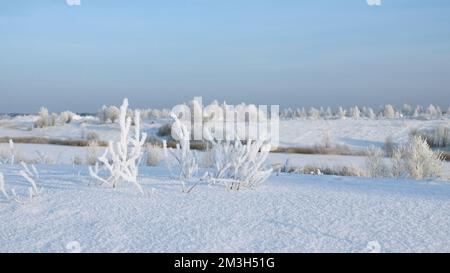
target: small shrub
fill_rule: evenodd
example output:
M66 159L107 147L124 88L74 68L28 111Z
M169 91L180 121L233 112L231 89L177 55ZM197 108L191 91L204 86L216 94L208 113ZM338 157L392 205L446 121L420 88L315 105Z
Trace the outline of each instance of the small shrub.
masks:
M98 141L94 140L90 140L92 141L89 141L88 145L86 148L86 164L89 165L95 165L98 159L99 155L99 146Z
M366 165L367 175L370 177L386 177L389 172L388 168L384 162L384 155L382 150L378 148L372 147L367 150Z
M407 145L396 150L392 159L392 167L393 169L392 174L399 177L406 176L412 179L424 179L441 177L443 169L443 159L442 154L433 152L425 139L420 136L414 136Z
M424 139L430 147L445 147L450 146L450 137L449 128L446 126L441 125L441 126L435 128L422 130L415 129L411 130L410 135L411 138L418 136Z
M73 113L69 111L63 111L65 112L61 112L58 118L59 122L63 124L72 122L73 120L74 113Z

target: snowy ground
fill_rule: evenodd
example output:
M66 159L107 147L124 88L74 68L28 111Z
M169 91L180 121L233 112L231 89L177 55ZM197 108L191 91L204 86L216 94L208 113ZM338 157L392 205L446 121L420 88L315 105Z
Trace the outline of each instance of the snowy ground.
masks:
M140 179L145 190L144 197L132 186L125 184L116 189L95 186L87 174L87 166L71 166L72 159L76 156L85 159L88 148L37 144L14 144L18 158L35 159L43 155L54 165L37 165L41 175L37 182L45 190L30 203L20 204L9 202L0 194L0 252L65 252L73 242L78 242L83 252L368 252L368 247L383 252L450 252L450 163L446 161L443 181L423 181L387 180L347 177L274 174L265 185L255 190L230 191L218 186L198 185L191 194L182 194L179 183L170 179L164 166L141 168ZM449 125L449 120L347 120L296 120L282 121L280 125L281 145L285 147L305 147L323 144L324 137L328 136L331 144L345 145L355 149L364 149L371 145L382 146L385 138L391 135L396 143L406 142L410 130ZM83 139L88 132L96 132L101 140L116 139L119 131L117 124L99 124L93 119L77 120L70 124L42 129L32 129L34 117L20 117L0 121L0 137L42 137L60 139ZM283 154L271 153L268 159L270 165L283 164L288 157L291 166L299 167L307 165L318 167L347 166L364 166L364 156ZM21 166L0 165L0 172L4 172L7 190L15 189L21 195L26 195L28 184L18 173ZM153 136L163 120L144 123L144 129ZM0 153L9 154L9 144L4 143L0 145Z
M0 201L0 252L66 252L66 245L76 240L84 252L296 252L366 252L368 245L383 252L450 252L450 184L441 182L415 181L373 180L369 179L299 175L288 175L272 176L266 184L256 190L238 191L228 191L221 187L201 185L189 194L181 194L179 184L169 180L164 169L147 167L143 168L141 178L146 194L142 196L131 186L125 184L116 189L89 185L85 167L53 166L38 166L41 176L38 183L45 191L30 203L22 205ZM8 190L14 187L19 194L25 191L25 181L17 175L18 167L3 166Z

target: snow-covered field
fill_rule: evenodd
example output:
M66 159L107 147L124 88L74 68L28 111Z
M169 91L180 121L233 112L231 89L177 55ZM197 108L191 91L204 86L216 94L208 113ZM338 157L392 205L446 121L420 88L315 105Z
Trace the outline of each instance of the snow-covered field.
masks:
M146 195L140 195L138 191L128 183L116 189L101 187L91 184L84 167L53 166L38 166L40 177L37 183L45 190L30 203L22 205L0 201L0 252L65 252L67 247L79 243L83 252L350 252L366 252L374 250L384 252L450 252L450 184L430 181L405 181L299 175L273 175L266 184L256 190L238 191L228 191L222 186L199 185L189 194L181 193L179 183L170 180L162 167L146 167L141 170L141 179ZM24 192L26 183L17 173L18 167L2 166L8 186L20 193Z
M51 164L36 166L39 172L36 182L44 190L38 196L22 204L8 200L0 193L0 252L63 252L75 250L86 252L367 252L371 251L390 252L450 252L450 165L447 161L444 166L444 177L440 180L420 181L274 173L265 184L253 190L228 190L223 186L200 183L189 193L182 193L180 183L171 179L163 163L153 167L141 166L139 173L139 183L143 186L144 196L129 183L122 183L116 188L96 185L88 172L88 165L72 165L74 157L86 158L88 148L42 144L16 144L14 146L18 160L45 157ZM280 126L281 147L305 147L322 145L325 137L333 145L344 145L354 149L365 149L371 146L381 147L387 137L391 136L396 143L406 143L411 129L434 128L439 125L449 126L449 120L414 120L410 119L376 120L353 119L337 120L282 120ZM89 132L95 132L100 140L119 139L119 126L115 124L100 124L93 119L80 119L64 125L40 129L32 128L35 116L0 120L0 137L30 137L60 139L84 139ZM365 166L365 156L315 155L270 153L267 161L269 165L284 164L287 158L292 166ZM4 175L6 191L14 190L20 196L27 196L29 184L18 172L23 168L19 165L2 164L0 170ZM142 129L154 137L164 120L144 122ZM7 155L10 147L8 143L1 143L0 151Z
M275 153L271 153L268 158L267 163L273 166L284 165L288 159L289 165L294 167L311 166L322 168L328 167L332 168L336 167L353 166L364 168L366 157L362 156L331 155L311 154L297 154ZM85 160L88 155L88 148L84 147L65 146L61 145L37 144L15 144L15 148L20 157L30 160L38 160L40 156L44 156L46 160L55 164L72 165L74 157L78 157ZM445 162L444 165L445 166L443 175L444 179L450 180L450 162ZM10 145L6 143L0 143L0 150L8 151ZM103 152L104 148L99 148L98 153L100 156ZM200 156L201 158L201 152L198 152ZM160 165L163 165L162 161Z
M356 149L364 149L370 146L376 146L381 147L388 137L392 137L393 141L397 143L404 143L408 140L409 134L412 129L419 129L435 128L441 125L446 126L450 126L450 119L446 118L429 120L405 119L382 119L378 120L364 119L358 119L346 118L348 119L318 120L305 119L283 120L280 121L280 147L308 147L316 145L323 145L326 137L332 145L344 145ZM33 123L37 117L33 116L21 116L8 120L0 120L0 137L39 137L57 139L85 139L88 132L94 132L98 135L100 140L117 139L119 134L119 126L116 124L100 124L93 118L82 118L71 123L58 126L43 128L33 128ZM166 120L147 120L143 122L143 129L150 135L155 137L157 128L169 121Z

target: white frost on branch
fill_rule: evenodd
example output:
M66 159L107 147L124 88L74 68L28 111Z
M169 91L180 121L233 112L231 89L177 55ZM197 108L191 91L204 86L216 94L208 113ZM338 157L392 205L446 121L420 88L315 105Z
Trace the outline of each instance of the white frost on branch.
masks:
M142 194L143 190L138 181L138 171L143 152L142 148L147 137L146 133L141 133L140 112L136 110L134 116L134 134L131 136L130 132L132 123L131 117L127 117L128 107L128 99L124 99L122 106L120 108L119 120L120 130L120 140L117 142L111 141L103 156L98 158L99 161L108 172L109 176L105 178L100 177L98 166L94 169L89 166L89 171L91 176L104 184L110 185L114 188L122 181L130 182L136 186Z

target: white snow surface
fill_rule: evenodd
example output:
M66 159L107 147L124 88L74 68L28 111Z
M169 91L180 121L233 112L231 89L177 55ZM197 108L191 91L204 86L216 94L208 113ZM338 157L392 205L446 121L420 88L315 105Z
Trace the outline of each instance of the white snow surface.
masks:
M273 175L267 183L255 190L229 191L219 186L198 185L190 194L182 193L179 183L170 179L164 167L142 167L140 179L146 195L141 195L131 184L122 184L116 189L102 187L90 183L86 166L76 167L64 165L39 165L38 185L44 188L44 192L30 202L22 205L7 201L0 195L0 252L66 252L73 242L79 243L82 252L366 252L368 245L378 244L381 252L450 252L450 184L445 182L394 180L380 180L344 177L297 175ZM7 191L13 188L20 194L25 194L27 183L18 175L19 166L0 165L0 169L5 175Z

